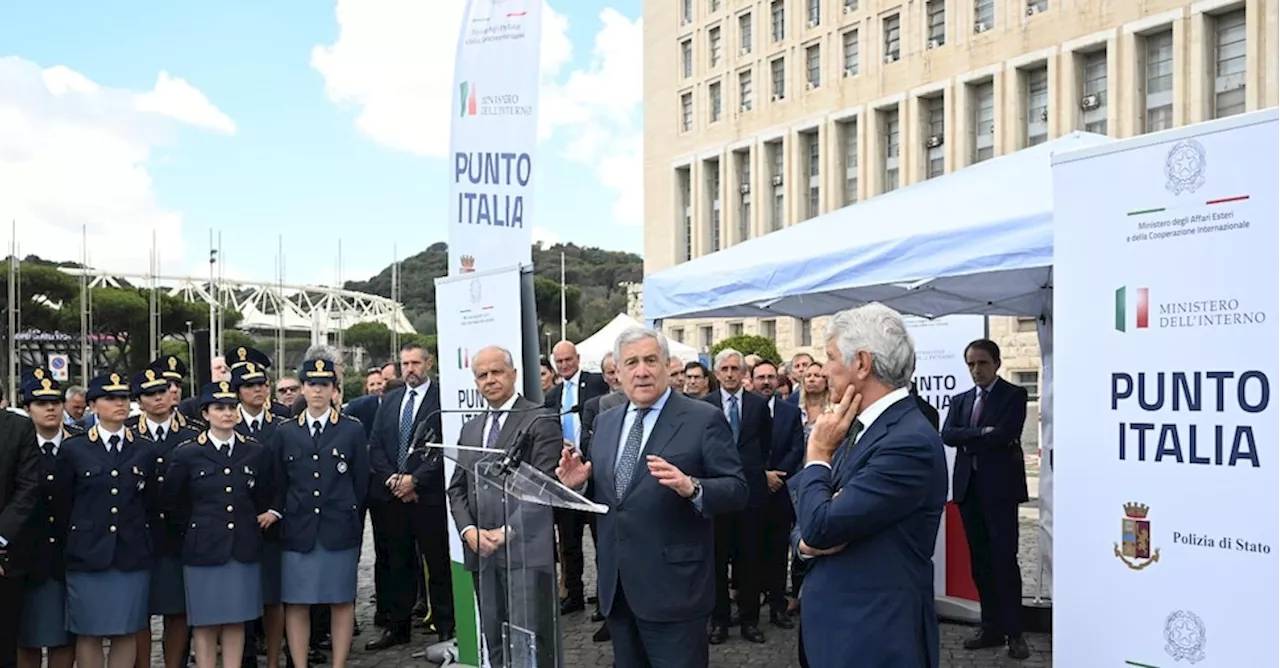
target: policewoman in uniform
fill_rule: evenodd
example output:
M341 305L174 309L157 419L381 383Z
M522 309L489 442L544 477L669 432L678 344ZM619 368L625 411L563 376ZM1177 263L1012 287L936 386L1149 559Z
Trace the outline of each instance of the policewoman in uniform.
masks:
M236 369L247 364L252 364L256 366L258 371L264 372L264 384L269 383L266 373L272 365L272 360L267 354L255 348L247 346L240 346L227 353L224 357L229 370L234 378ZM268 391L264 404L276 417L288 419L292 416L292 410L283 404L272 400Z
M223 667L235 668L241 665L246 623L262 615L262 586L260 574L262 530L279 520L279 513L272 510L274 489L270 463L265 446L234 431L239 417L238 398L228 381L207 384L197 399L207 429L176 449L161 492L165 508L188 518L182 554L184 568L187 621L193 628L194 646L198 668L213 668L218 665L218 649L221 644Z
M55 458L64 441L81 433L78 429L63 423L64 400L62 387L42 369L35 369L22 379L19 398L35 427L41 463L39 503L32 515L25 539L30 548L26 560L23 605L18 638L18 668L41 668L43 649L48 649L50 668L71 668L75 660L73 639L66 631L66 602L64 548L66 526L55 517Z
M83 435L65 440L59 450L55 462L55 500L66 505L67 539L66 545L67 631L76 635L76 664L81 668L103 668L103 638L110 638L109 668L132 668L138 649L135 636L149 621L148 604L152 557L148 521L154 490L155 453L153 444L125 425L129 412L130 384L119 373L113 373L91 379L86 395L98 422Z
M331 609L330 630L333 648L332 666L345 668L353 636L357 569L362 533L361 514L369 478L367 441L360 421L343 415L332 405L338 375L330 362L312 358L304 362L299 373L307 406L296 419L278 426L275 439L285 478L285 505L282 526L282 597L285 609L288 646L295 667L306 668L310 633L309 606L324 605Z
M178 408L182 401L183 389L188 370L186 364L179 358L173 355L165 355L153 361L148 367L163 376L169 382L170 396L174 410L178 412Z
M263 618L248 625L246 632L244 662L247 666L257 664L258 641L264 640L268 668L278 668L284 639L284 615L281 600L281 547L279 539L279 526L272 526L264 530L261 564L261 577L263 588ZM277 426L282 420L268 409L270 389L265 371L257 362L244 362L231 366L231 384L239 399L239 407L235 429L237 433L255 440L267 449L269 459L274 462L278 460L274 450L273 439Z
M183 668L187 654L188 634L181 553L184 525L183 517L167 512L156 502L149 506L150 535L153 555L148 606L150 615L163 617L163 654L165 668ZM176 411L171 382L157 369L149 368L133 376L132 391L142 412L127 419L126 425L153 443L154 477L151 482L157 491L164 482L174 448L198 435L198 431L189 426L186 417ZM138 633L138 646L148 651L140 651L135 661L135 668L148 668L151 664L150 649L152 641L150 623Z

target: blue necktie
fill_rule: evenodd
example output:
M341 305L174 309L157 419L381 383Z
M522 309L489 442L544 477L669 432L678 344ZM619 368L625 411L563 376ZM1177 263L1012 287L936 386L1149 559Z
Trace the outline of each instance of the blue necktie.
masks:
M398 469L403 470L406 464L409 453L409 447L413 426L416 391L411 389L408 392L400 420L399 431Z
M573 414L567 414L562 416L562 430L563 438L572 443L577 444L577 440L575 431L574 418ZM568 410L576 405L576 388L573 382L565 382L563 386L564 398L562 411Z
M732 394L729 398L729 421L734 442L737 443L740 434L741 420L738 402L738 397Z
M631 427L628 432L620 458L615 469L615 489L616 497L620 500L630 484L642 447L645 417L653 408L635 408L635 418Z
M485 448L492 450L497 449L498 441L500 435L501 429L500 419L501 413L495 411L490 413L490 423L489 432L485 440Z

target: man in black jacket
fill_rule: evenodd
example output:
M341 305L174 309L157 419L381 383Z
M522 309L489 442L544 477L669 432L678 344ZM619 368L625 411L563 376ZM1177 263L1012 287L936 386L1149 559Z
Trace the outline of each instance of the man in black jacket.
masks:
M17 640L23 594L20 573L22 562L24 531L38 500L40 465L35 429L29 418L0 408L0 668L11 668L17 664Z

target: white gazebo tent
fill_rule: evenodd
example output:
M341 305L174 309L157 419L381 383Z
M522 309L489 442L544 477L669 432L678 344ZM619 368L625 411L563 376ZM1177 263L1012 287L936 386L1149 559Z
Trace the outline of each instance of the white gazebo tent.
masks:
M609 323L586 339L577 344L581 367L589 371L598 372L605 354L612 351L617 337L628 328L643 325L625 314L619 314ZM668 339L670 354L686 362L698 359L698 351L691 346Z

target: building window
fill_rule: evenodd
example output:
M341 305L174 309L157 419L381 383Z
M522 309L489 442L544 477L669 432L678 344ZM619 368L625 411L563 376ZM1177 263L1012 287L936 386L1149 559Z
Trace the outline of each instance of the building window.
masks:
M671 334L671 338L677 342L682 343L684 342L685 333L683 328L673 328L670 330Z
M1166 30L1160 33L1149 35L1145 39L1145 132L1153 132L1168 129L1173 126L1173 30Z
M882 193L893 191L899 187L899 111L897 107L880 111L883 126L884 165Z
M721 185L720 160L710 160L705 163L707 172L707 188L710 194L710 215L709 220L711 236L711 252L719 251L723 247L721 225L722 220L721 213Z
M1018 371L1014 373L1014 384L1026 389L1029 401L1038 401L1040 397L1039 384L1039 371Z
M858 0L843 0L843 7L842 11L846 14L852 13L858 10L859 5Z
M814 89L819 87L821 82L820 49L819 45L816 44L805 48L806 68L806 79L807 89Z
M1046 66L1024 72L1025 86L1025 103L1027 111L1027 119L1025 131L1025 146L1034 146L1044 142L1048 137L1048 74Z
M681 0L681 24L686 25L692 22L692 16L693 12L692 5L692 0Z
M1241 113L1246 110L1246 16L1244 8L1214 17L1216 39L1215 44L1214 118L1221 118Z
M786 88L785 65L785 57L780 57L770 62L771 75L772 95L773 100L780 100L785 98Z
M821 211L820 195L821 183L821 154L818 131L802 134L805 144L805 156L807 164L808 180L807 214L805 218L812 218L818 216Z
M946 43L946 0L927 0L926 9L929 43L927 48L935 48Z
M1038 319L1034 317L1018 317L1016 320L1016 332L1036 332L1038 329Z
M739 30L740 55L745 55L751 53L753 44L752 25L752 14L749 12L741 15L738 20Z
M686 92L681 95L681 128L682 132L688 132L692 130L693 116L693 101L691 92Z
M812 346L812 319L797 319L796 328L799 334L798 339L798 346L803 347L808 347Z
M1083 92L1084 96L1081 101L1082 119L1085 131L1107 135L1107 104L1108 100L1107 55L1105 49L1083 55L1083 66L1084 83Z
M809 28L817 27L821 22L821 0L808 0L807 15L807 24Z
M928 126L925 142L926 178L932 178L943 175L945 171L945 101L942 95L923 99L924 107L924 113Z
M679 168L677 172L677 182L679 190L681 227L683 239L682 255L680 255L681 261L687 261L693 258L692 211L691 177L689 168Z
M750 238L751 214L751 155L749 151L735 152L738 168L738 189L740 196L740 201L738 227L739 241L744 241Z
M710 107L710 122L717 122L721 120L722 114L722 84L718 81L708 85L708 92Z
M684 40L681 44L681 54L683 78L687 79L693 77L693 53L692 40Z
M743 323L739 322L734 322L729 324L728 333L730 337L741 336L744 332L744 327Z
M770 5L771 25L771 37L773 42L779 42L785 40L785 8L783 0L773 0Z
M699 327L700 333L700 341L702 349L710 349L713 344L713 330L712 326L707 325Z
M772 198L770 216L770 229L774 231L781 229L785 222L785 209L784 159L781 141L766 144L766 155L769 162L770 176L770 182L772 190Z
M974 33L981 33L991 30L995 25L995 0L975 0L974 5Z
M845 32L842 37L842 47L844 76L856 76L859 71L859 36L857 28Z
M721 0L709 0L709 5L710 13L714 13L720 10L721 6Z
M989 80L978 84L972 84L969 88L971 104L970 115L973 120L973 153L971 157L971 164L977 164L994 156L994 129L995 121L994 82Z
M1027 13L1032 14L1039 13L1047 11L1049 7L1049 0L1028 0L1027 4L1029 12Z
M718 26L708 29L709 55L709 59L710 67L714 68L719 65L722 57L722 49L721 28Z
M751 110L753 105L753 93L752 70L747 70L739 73L739 82L740 110L745 112Z
M886 63L896 62L900 57L900 14L894 14L883 19L883 24L885 51L884 55Z
M775 320L770 319L761 321L761 335L770 340L776 343L777 335L777 324Z
M844 180L843 191L843 200L846 205L855 203L858 199L858 176L859 160L858 123L856 118L839 124L839 129L843 151Z

